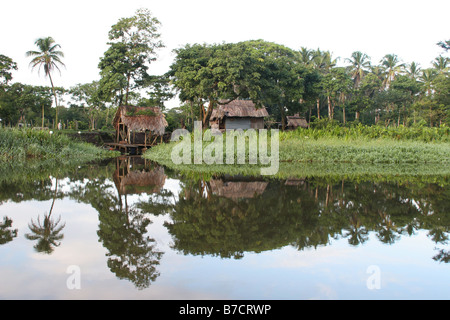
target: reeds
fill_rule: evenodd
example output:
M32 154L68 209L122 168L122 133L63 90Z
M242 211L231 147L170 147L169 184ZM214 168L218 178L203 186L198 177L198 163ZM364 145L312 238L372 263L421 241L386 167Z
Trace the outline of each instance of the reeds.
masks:
M0 161L5 162L24 161L28 159L38 159L42 160L55 159L61 160L70 158L80 160L90 160L99 159L112 156L109 151L101 149L87 143L77 142L63 134L56 132L25 129L0 129Z
M293 138L307 138L316 140L323 138L338 138L347 140L360 139L388 139L398 141L440 142L450 142L450 127L445 126L429 128L420 126L416 127L409 127L401 126L395 127L373 126L368 126L360 124L349 127L344 127L332 124L328 124L327 126L307 129L299 128L294 131L284 132L280 133L280 140L287 140Z

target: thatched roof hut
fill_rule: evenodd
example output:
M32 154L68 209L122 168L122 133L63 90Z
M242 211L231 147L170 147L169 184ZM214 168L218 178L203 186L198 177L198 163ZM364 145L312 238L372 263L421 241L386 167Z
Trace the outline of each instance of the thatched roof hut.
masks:
M161 111L159 107L144 107L126 106L122 106L118 108L118 109L114 118L113 123L114 127L118 130L119 125L123 125L130 130L134 132L138 132L151 131L155 135L161 136L165 134L165 129L168 125L164 115Z
M308 123L305 118L299 116L299 114L295 114L294 116L287 116L287 129L293 130L299 127L306 128L308 128Z
M226 197L235 200L247 198L248 199L262 194L266 189L268 185L268 182L260 181L249 181L251 182L243 181L226 181L215 179L210 180L210 185L213 193L219 196Z
M257 129L264 129L264 118L270 116L264 107L260 108L256 108L255 102L248 100L233 100L231 102L224 104L219 104L218 108L213 111L210 120L210 124L212 128L223 129L248 129L252 128ZM223 103L224 101L219 102Z
M113 177L114 182L118 190L120 195L133 194L138 194L145 193L149 194L156 193L160 192L164 185L167 177L164 172L164 167L158 167L150 171L133 171L129 172L124 176L120 176L120 170L116 170Z

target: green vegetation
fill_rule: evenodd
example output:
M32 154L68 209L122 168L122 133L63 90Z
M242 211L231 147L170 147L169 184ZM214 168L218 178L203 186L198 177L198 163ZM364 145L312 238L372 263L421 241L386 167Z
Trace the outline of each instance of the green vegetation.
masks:
M318 129L299 129L295 131L281 133L279 153L280 159L280 170L276 176L281 178L292 177L339 175L365 176L426 175L448 175L450 171L447 166L450 162L450 155L449 132L448 128L396 128L370 127L359 125L352 128L344 128L337 126ZM239 174L259 176L261 165L250 165L246 159L246 165L222 165L218 164L208 165L187 165L183 164L175 165L171 159L172 148L177 143L172 143L157 146L145 152L144 157L185 173L192 172L213 174L220 173L234 175ZM203 142L204 149L208 146L208 142ZM224 150L224 164L227 154Z
M18 67L14 59L0 54L0 117L2 126L48 127L53 129L92 130L102 130L113 129L111 121L117 107L123 105L148 106L158 106L165 114L171 130L182 127L192 129L194 121L201 121L206 128L213 110L224 100L251 99L259 106L265 106L269 112L268 126L286 128L288 115L300 114L310 123L325 119L336 122L343 126L350 124L379 125L386 128L415 127L420 126L441 127L450 125L450 64L448 40L437 42L440 52L437 57L430 57L428 66L420 65L415 61L406 62L394 53L387 53L378 61L373 61L369 55L360 51L355 51L348 57L334 57L330 50L312 49L306 47L290 48L283 45L262 40L252 40L235 43L207 44L187 44L174 50L175 58L168 71L162 75L149 74L150 65L157 59L157 50L164 47L159 31L162 23L147 8L136 10L133 16L118 19L105 36L107 47L98 65L100 80L75 85L70 88L54 87L51 73L63 66L64 53L52 37L46 37L35 40L37 51L26 52L32 59L30 65L35 68L43 69L52 87L39 87L13 82L14 74ZM165 103L177 94L181 102L181 106L165 110ZM62 101L72 101L67 105L60 105Z
M434 142L450 142L450 127L446 126L436 127L417 126L409 127L402 126L396 127L372 126L359 124L351 126L340 126L335 122L331 122L327 120L317 121L311 124L311 128L307 129L299 128L297 130L284 132L280 133L280 140L288 140L292 138L307 139L334 138L338 138L346 140L351 139L391 139L395 141L403 141Z
M429 66L420 66L416 61L406 62L394 53L387 53L380 61L372 61L370 55L356 50L348 57L334 57L330 50L287 47L281 44L260 40L215 44L187 44L175 50L175 59L166 74L155 76L148 73L150 65L156 58L157 50L164 47L159 31L162 24L148 9L138 9L133 16L119 19L106 36L107 47L98 65L100 79L68 88L54 87L51 73L63 66L64 53L52 37L36 39L37 51L28 51L32 68L42 68L52 87L39 87L12 82L18 65L13 59L0 54L0 127L24 126L28 128L37 126L73 130L112 130L112 118L119 105L159 106L165 114L170 130L182 127L192 129L194 121L200 120L206 128L213 110L224 100L249 99L268 109L270 116L265 123L270 127L285 129L288 115L299 114L308 120L310 128L281 133L280 156L282 175L287 165L296 175L305 174L299 168L310 165L357 166L364 172L376 165L415 165L407 170L427 172L434 165L435 172L447 172L446 166L449 162L450 64L448 40L437 43L441 51L437 57L430 57ZM1 133L0 160L67 158L75 153L79 158L101 157L103 151L67 140L58 134L44 140L45 133L8 131ZM210 172L255 172L255 166L225 166L179 166L181 170L189 169ZM172 144L155 147L145 157L172 167L170 156ZM181 107L164 110L164 105L176 92L182 103ZM68 96L73 103L64 107L58 104Z
M13 163L16 165L29 159L42 160L54 160L63 161L82 162L107 158L116 155L116 153L101 149L90 144L75 141L63 134L57 133L51 133L48 131L43 131L27 129L0 129L0 162L4 164L7 163Z

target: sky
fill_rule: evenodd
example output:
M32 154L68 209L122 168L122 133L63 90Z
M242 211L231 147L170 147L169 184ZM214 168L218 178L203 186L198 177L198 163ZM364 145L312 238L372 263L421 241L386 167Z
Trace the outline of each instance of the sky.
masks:
M13 81L34 85L48 85L48 79L29 68L29 60L24 53L35 48L34 43L37 38L52 36L65 54L63 72L54 76L55 85L68 88L79 83L87 83L99 79L98 62L107 48L108 31L120 18L132 16L138 8L148 8L162 24L160 31L166 48L158 51L158 60L150 66L149 73L156 75L167 73L174 58L173 50L190 43L205 43L209 44L260 39L277 43L296 50L305 47L312 49L328 50L343 63L355 51L362 51L371 57L372 63L377 64L384 55L394 53L405 63L418 62L424 68L429 67L433 59L444 52L436 43L450 38L450 23L448 16L450 9L450 0L409 1L397 0L379 0L375 1L341 0L337 1L325 0L306 1L302 0L223 0L163 0L88 0L70 1L64 0L16 1L2 1L0 8L0 53L13 59L18 65L19 70L13 73Z

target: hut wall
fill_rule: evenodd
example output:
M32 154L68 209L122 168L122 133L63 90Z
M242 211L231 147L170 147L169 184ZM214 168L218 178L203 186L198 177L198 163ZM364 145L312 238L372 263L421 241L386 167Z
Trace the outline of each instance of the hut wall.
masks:
M225 119L225 126L227 130L236 129L244 129L242 130L250 129L251 127L251 118L247 117L239 118L231 118L231 117Z
M262 118L252 118L251 121L251 128L254 129L264 129L264 119Z

